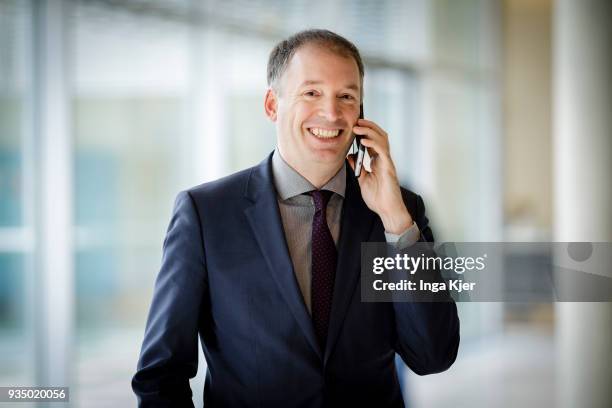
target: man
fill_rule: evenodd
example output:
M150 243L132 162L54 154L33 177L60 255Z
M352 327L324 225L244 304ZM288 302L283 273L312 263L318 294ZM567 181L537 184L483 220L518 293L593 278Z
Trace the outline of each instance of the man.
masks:
M277 149L259 165L213 182L179 193L164 245L164 255L156 285L137 371L132 384L141 406L193 406L188 380L197 374L197 338L199 334L208 366L204 395L205 407L332 407L347 406L402 407L403 403L394 363L396 351L413 371L422 375L446 370L455 360L459 341L459 325L455 303L361 303L359 283L361 242L386 240L401 249L418 241L433 241L421 197L400 188L390 152L387 134L373 121L358 118L363 90L363 66L357 48L347 40L325 29L300 32L277 45L270 55L265 112L276 125ZM353 174L354 157L345 157L355 133L360 135L372 159L371 171L363 171L358 181Z

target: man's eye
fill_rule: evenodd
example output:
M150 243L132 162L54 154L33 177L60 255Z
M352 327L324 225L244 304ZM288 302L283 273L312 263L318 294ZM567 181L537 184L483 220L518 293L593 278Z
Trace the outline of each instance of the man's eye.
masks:
M351 95L349 94L345 94L341 96L344 99L351 100L355 98Z
M304 93L304 95L309 96L316 96L316 92L314 91L308 91Z

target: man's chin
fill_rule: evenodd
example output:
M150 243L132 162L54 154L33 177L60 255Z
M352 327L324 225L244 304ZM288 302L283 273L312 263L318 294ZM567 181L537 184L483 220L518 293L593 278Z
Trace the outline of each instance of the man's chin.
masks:
M346 155L344 151L339 149L316 149L318 150L311 151L309 155L312 161L318 164L323 165L338 165L344 162Z

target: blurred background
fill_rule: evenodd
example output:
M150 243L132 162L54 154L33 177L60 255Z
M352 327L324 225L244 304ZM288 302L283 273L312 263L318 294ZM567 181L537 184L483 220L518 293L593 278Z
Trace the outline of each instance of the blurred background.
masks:
M275 42L302 28L328 28L346 36L360 48L365 62L365 113L387 130L402 183L424 196L437 241L612 241L612 121L610 112L612 93L612 3L606 0L288 0L284 1L208 0L0 0L0 386L70 385L71 407L133 406L137 401L130 390L164 238L175 195L181 190L258 163L275 147L275 130L263 113L267 56ZM612 352L612 313L610 304L490 303L459 303L462 341L456 365L443 374L420 378L399 366L408 407L611 406ZM548 253L508 254L507 268L530 286L530 272L520 267L521 260L551 257ZM198 377L191 382L196 406L201 406L205 362L201 358Z

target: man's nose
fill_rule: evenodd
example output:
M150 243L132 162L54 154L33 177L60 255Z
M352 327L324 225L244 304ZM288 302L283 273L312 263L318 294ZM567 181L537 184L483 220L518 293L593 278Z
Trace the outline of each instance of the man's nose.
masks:
M322 101L322 105L319 111L320 115L326 119L331 122L335 122L341 115L340 102L337 98L326 98Z

